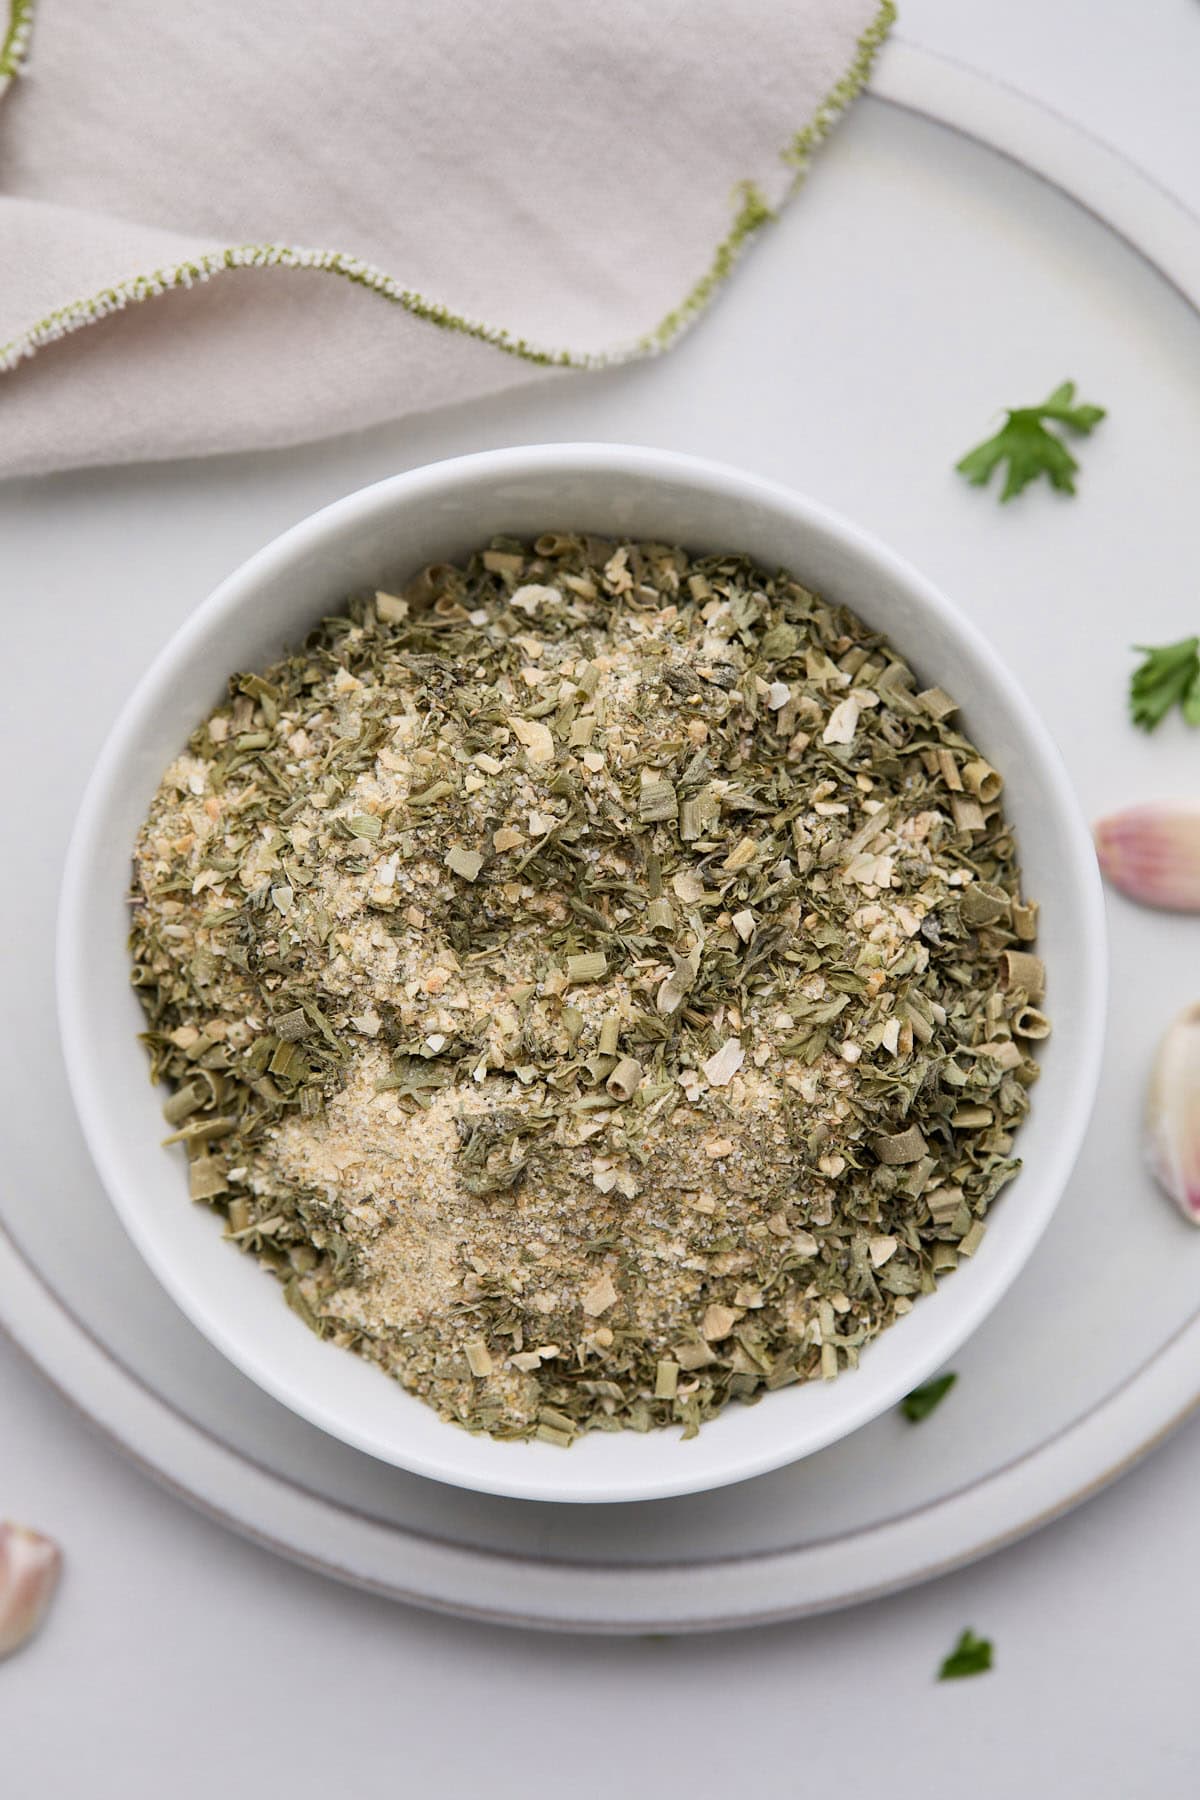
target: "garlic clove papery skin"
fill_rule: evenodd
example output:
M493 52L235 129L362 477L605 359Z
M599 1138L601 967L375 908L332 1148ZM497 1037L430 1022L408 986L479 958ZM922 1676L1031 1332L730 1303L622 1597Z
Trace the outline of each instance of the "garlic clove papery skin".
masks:
M38 1628L50 1603L61 1569L61 1551L52 1540L28 1528L3 1521L0 1525L0 1659L11 1654L29 1639Z
M1161 1041L1151 1075L1145 1119L1145 1148L1149 1165L1159 1185L1191 1223L1200 1225L1200 1004L1191 1006L1172 1023Z
M1136 901L1162 909L1200 912L1200 806L1181 802L1150 804L1133 807L1101 820L1095 827L1094 835L1101 871L1107 881Z

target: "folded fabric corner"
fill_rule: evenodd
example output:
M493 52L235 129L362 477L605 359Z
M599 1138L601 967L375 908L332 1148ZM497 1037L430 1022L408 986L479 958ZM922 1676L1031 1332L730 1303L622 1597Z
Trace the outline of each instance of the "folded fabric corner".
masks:
M703 314L745 249L802 182L813 153L862 86L895 14L892 0L754 0L733 18L722 0L696 0L682 23L626 0L598 12L557 0L462 0L452 9L419 0L397 12L372 0L349 0L335 22L310 5L303 32L244 14L237 0L214 0L169 22L146 0L89 29L59 14L66 0L39 0L36 63L0 112L0 157L15 170L0 211L8 253L0 284L0 474L292 442L470 397L543 372L603 368L665 351ZM30 39L33 0L15 0L0 56L0 84L18 71ZM120 421L103 402L120 387Z

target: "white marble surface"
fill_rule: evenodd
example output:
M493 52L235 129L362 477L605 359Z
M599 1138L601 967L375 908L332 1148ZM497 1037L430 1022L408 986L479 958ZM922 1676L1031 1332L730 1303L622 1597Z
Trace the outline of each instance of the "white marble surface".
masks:
M9 1800L142 1800L283 1791L296 1800L337 1792L515 1796L562 1790L589 1796L723 1795L742 1785L781 1798L849 1781L855 1789L906 1796L1051 1794L1066 1800L1196 1793L1195 1620L1200 1599L1200 1424L1185 1430L1132 1475L1066 1520L993 1560L901 1597L809 1624L703 1640L590 1642L524 1636L411 1613L311 1576L215 1528L106 1449L19 1358L0 1348L0 1509L51 1529L68 1548L68 1576L44 1636L0 1672L0 1792ZM902 34L1018 84L1116 144L1200 211L1200 164L1193 102L1200 73L1200 4L1187 0L1084 0L904 0ZM988 1678L946 1687L931 1681L938 1660L967 1623L995 1638L998 1666ZM124 554L88 493L91 477L64 484L59 525L85 532L99 559ZM298 510L277 465L263 473L251 543Z

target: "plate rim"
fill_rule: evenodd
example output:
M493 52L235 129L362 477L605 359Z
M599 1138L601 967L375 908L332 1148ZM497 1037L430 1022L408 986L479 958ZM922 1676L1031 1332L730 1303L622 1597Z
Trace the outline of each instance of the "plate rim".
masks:
M1007 1464L933 1502L878 1524L802 1547L685 1564L589 1565L461 1546L378 1521L309 1491L244 1456L156 1393L70 1313L0 1225L0 1330L94 1428L148 1474L215 1520L310 1568L388 1597L453 1615L524 1627L598 1633L698 1631L766 1624L844 1607L930 1579L1015 1541L1090 1497L1147 1454L1200 1405L1200 1312L1088 1411ZM1200 314L1200 220L1134 163L1037 100L937 53L895 38L880 61L868 96L970 138L1056 188L1122 239ZM515 1609L504 1596L517 1575L524 1605ZM555 1595L554 1583L570 1578L572 1596ZM854 1577L847 1582L843 1566L850 1550ZM222 1496L231 1483L241 1488L237 1500Z
M602 1635L690 1633L773 1624L841 1609L935 1578L1005 1547L1066 1513L1136 1465L1200 1406L1196 1375L1200 1315L1186 1322L1162 1348L1085 1413L1043 1442L980 1479L889 1520L796 1549L756 1551L706 1562L590 1565L450 1543L424 1532L405 1530L331 1501L260 1465L159 1396L61 1303L0 1226L0 1286L5 1304L0 1331L92 1429L150 1477L215 1521L291 1560L369 1592L448 1615L513 1626ZM1107 1446L1097 1468L1062 1491L1061 1471L1082 1447L1086 1463L1094 1443ZM725 1610L695 1607L691 1598L697 1575L730 1591ZM897 1567L897 1555L916 1531L943 1548L928 1560ZM964 1510L975 1521L964 1542L952 1548L947 1529ZM570 1577L577 1610L567 1610L554 1598L552 1583ZM501 1598L515 1576L522 1581L527 1610L515 1610ZM219 1490L231 1480L242 1483L243 1509L235 1512ZM341 1557L328 1553L331 1522L345 1540ZM1014 1491L1026 1502L1015 1520L1003 1525ZM778 1600L779 1592L801 1582L808 1598ZM842 1572L850 1548L858 1577L848 1586ZM89 1404L81 1398L80 1367L85 1370ZM379 1572L388 1552L395 1568Z

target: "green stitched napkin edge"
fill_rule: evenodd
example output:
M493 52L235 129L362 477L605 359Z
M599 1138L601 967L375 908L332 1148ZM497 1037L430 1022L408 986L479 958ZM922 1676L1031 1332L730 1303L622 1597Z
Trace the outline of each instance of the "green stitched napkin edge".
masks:
M34 0L10 0L9 23L0 44L0 95L5 90L10 80L20 72L32 30L34 9Z
M124 280L94 295L56 309L0 347L0 373L10 371L46 345L129 306L240 268L271 267L314 270L335 274L374 293L431 324L490 344L496 349L537 366L596 370L662 353L696 322L728 277L747 244L775 216L755 184L745 180L736 187L737 211L730 229L717 246L707 268L678 305L632 344L597 354L541 347L501 327L467 318L407 287L385 272L345 252L267 243L235 245ZM786 197L791 198L805 179L812 155L868 80L874 60L896 17L895 0L880 0L876 15L858 39L850 65L780 155L796 171ZM0 49L0 92L20 69L33 24L34 0L10 0L10 24Z

